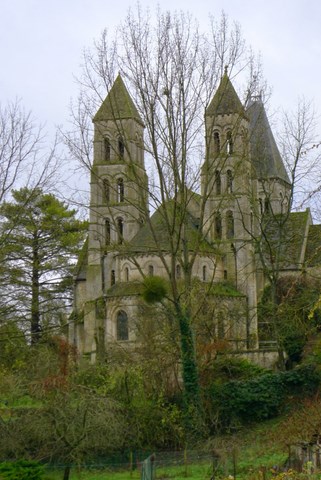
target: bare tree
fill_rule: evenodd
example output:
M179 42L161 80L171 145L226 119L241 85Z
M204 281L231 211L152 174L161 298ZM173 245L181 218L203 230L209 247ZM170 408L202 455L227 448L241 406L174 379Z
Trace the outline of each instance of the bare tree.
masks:
M146 128L144 143L139 139L139 146L144 149L152 180L149 186L136 168L130 143L126 143L126 127L119 117L117 101L108 106L113 111L118 136L124 140L123 148L129 158L131 173L141 197L138 209L143 222L147 224L152 237L153 253L159 260L166 275L169 289L161 302L169 320L175 324L179 331L183 380L186 406L199 412L200 407L199 386L192 321L193 317L190 292L193 284L193 268L200 251L212 264L208 280L210 289L215 273L215 262L212 248L206 239L214 214L206 221L206 202L213 188L213 173L200 167L204 161L204 112L210 102L227 64L231 76L238 75L250 62L238 24L230 26L227 17L223 14L218 22L211 18L211 34L202 34L197 23L190 15L182 13L173 14L159 10L155 18L138 8L136 12L130 11L112 38L104 31L93 51L85 50L83 75L79 80L81 91L78 101L72 110L73 129L62 135L70 151L91 174L94 182L98 182L97 171L92 163L92 152L91 139L93 135L91 119L103 102L107 92L111 89L118 71L125 80L134 97L140 116ZM135 257L126 247L126 237L121 240L128 259L145 275ZM193 192L203 175L205 190L201 198ZM203 229L193 224L190 210L197 207L199 225L208 225ZM158 229L148 213L157 210ZM117 230L117 216L111 208L110 213ZM103 257L105 247L103 243L101 250Z
M59 161L57 155L57 139L53 139L52 146L48 148L47 140L43 126L37 124L31 114L33 113L25 111L20 101L17 100L6 105L0 105L0 203L6 198L13 188L17 188L22 186L35 187L43 187L45 183L52 181L53 177L57 172Z

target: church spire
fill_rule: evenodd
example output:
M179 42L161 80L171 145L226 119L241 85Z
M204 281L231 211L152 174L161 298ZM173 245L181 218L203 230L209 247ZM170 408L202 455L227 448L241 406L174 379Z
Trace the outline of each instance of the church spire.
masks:
M120 74L119 73L111 89L93 119L93 122L109 120L117 120L134 119L144 126L140 115L126 87Z
M205 115L208 116L212 116L228 114L238 114L244 116L245 112L242 104L230 80L227 71L229 67L225 66L224 73L219 86L212 100L206 110Z

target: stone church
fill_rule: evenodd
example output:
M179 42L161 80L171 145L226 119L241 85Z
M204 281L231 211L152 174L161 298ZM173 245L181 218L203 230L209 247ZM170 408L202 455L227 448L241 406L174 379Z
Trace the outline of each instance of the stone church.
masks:
M225 70L215 95L205 110L205 158L196 192L188 190L188 232L192 236L202 232L205 247L196 252L192 275L200 284L211 285L211 300L220 307L219 319L213 312L212 329L217 337L225 336L232 350L262 364L271 364L273 345L261 334L257 313L257 306L267 281L267 270L275 267L275 252L271 252L271 244L277 247L279 274L293 275L313 271L320 265L321 225L313 225L309 210L302 212L289 212L292 186L273 135L262 100L258 97L251 99L243 106ZM119 75L106 98L94 117L94 153L91 181L89 235L79 259L75 276L74 311L70 319L69 338L82 355L89 356L94 362L100 341L106 350L111 342L133 343L136 338L134 324L139 316L139 306L142 302L140 285L145 276L167 277L168 273L159 257L159 247L166 258L166 240L161 221L161 206L146 218L148 212L149 180L145 168L144 123L122 79ZM181 274L181 267L178 262L174 268L177 279ZM232 310L237 321L231 327ZM265 242L268 231L272 240ZM215 285L225 286L215 291ZM278 220L286 217L286 223ZM273 219L269 226L268 218Z

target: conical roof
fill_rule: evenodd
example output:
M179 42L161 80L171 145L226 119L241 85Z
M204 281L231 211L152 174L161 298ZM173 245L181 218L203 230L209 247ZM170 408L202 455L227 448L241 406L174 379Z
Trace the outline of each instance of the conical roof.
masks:
M134 119L143 125L143 122L137 109L119 73L109 93L94 117L92 122L107 120Z
M228 76L227 72L227 68L225 68L225 72L222 78L219 86L213 98L205 112L206 116L213 116L227 114L232 114L236 113L244 116L244 109L242 104Z
M290 184L290 181L273 135L267 116L263 103L259 98L258 100L252 101L246 112L246 114L250 121L249 130L252 162L255 168L258 178L279 178Z

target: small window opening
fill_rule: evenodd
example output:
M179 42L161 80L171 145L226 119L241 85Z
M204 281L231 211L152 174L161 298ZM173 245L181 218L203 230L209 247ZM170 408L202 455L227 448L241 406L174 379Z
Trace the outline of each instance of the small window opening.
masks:
M215 226L214 224L215 230L215 236L217 239L221 239L222 237L222 222L221 215L218 211L215 216Z
M111 239L111 227L109 219L105 220L105 245L110 245Z
M125 269L125 281L128 282L129 280L129 270L127 266Z
M217 169L215 172L215 191L216 195L220 195L221 193L221 175L219 171Z
M154 274L154 269L153 265L149 265L148 268L148 274L151 278Z
M227 131L226 140L227 143L226 144L227 152L230 156L233 152L233 142L232 133L229 129L229 131Z
M123 223L123 219L121 218L120 217L117 221L118 239L118 243L121 244L123 243L123 230L124 226Z
M111 270L111 285L114 285L116 281L115 272L115 270Z
M227 193L232 193L233 191L233 175L231 170L227 170L227 179L226 177L227 183Z
M233 213L232 211L228 211L226 214L226 234L229 239L234 237L234 220Z
M215 131L214 134L214 152L216 153L220 153L220 136L219 132Z
M207 279L207 268L205 264L202 269L202 280L205 282Z
M124 200L124 182L122 178L119 178L117 182L117 199L119 203L123 202Z
M104 157L105 161L110 161L111 155L111 147L110 142L108 138L104 138Z
M121 158L125 158L124 157L125 148L124 143L122 138L119 138L118 143L118 147L119 155Z

